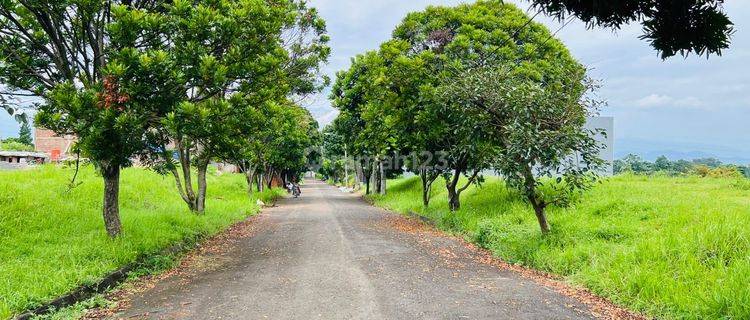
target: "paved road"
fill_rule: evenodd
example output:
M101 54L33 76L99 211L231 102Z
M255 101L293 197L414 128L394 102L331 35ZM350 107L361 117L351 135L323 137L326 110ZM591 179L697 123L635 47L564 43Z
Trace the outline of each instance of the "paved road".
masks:
M478 262L469 250L460 242L433 232L412 232L411 226L398 223L402 219L384 211L370 206L356 196L344 193L322 183L308 182L303 188L302 198L281 200L278 207L267 210L258 221L252 236L244 237L222 253L206 254L193 272L166 278L150 289L133 297L130 308L118 314L116 318L187 319L569 319L592 318L584 305L512 272Z

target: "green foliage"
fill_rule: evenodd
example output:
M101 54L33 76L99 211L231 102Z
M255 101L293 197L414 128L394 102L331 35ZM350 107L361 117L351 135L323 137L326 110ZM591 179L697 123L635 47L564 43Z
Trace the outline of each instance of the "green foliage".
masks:
M83 184L69 191L67 186L74 169L45 166L31 171L0 171L0 247L0 312L0 318L4 319L57 297L81 285L95 282L103 275L138 259L155 255L168 247L181 242L191 243L201 238L218 232L258 211L254 198L247 198L243 176L227 174L207 177L211 183L208 201L211 206L204 216L189 215L180 198L172 190L173 180L142 169L123 170L121 196L125 233L115 240L110 240L102 228L101 215L97 208L102 204L101 194L102 182L92 167L82 167L78 180ZM256 196L266 201L282 194L282 190L269 190Z
M33 146L18 142L17 139L7 139L3 141L0 141L0 150L17 151L34 151L34 147Z
M34 151L33 139L31 135L31 130L29 124L26 122L21 122L21 126L18 138L9 138L4 140L0 140L0 150L21 151Z
M379 49L355 57L349 70L338 73L331 95L332 104L341 111L333 126L353 154L373 158L378 161L397 152L416 155L408 165L412 171L423 176L424 189L441 174L449 183L451 206L459 206L457 194L467 188L455 185L461 176L469 177L468 183L480 183L479 171L490 168L504 144L494 137L505 134L496 132L498 128L487 114L468 112L466 103L452 98L456 92L444 89L455 85L465 73L478 67L502 68L515 77L543 85L542 91L559 93L550 99L564 98L566 110L575 111L578 118L561 132L581 133L579 122L584 113L577 103L581 97L583 69L543 25L534 22L515 6L498 1L479 1L454 7L428 7L425 11L410 13L393 32L393 39L381 45ZM517 104L513 112L531 114L540 114L551 110L524 110L530 105ZM487 82L478 94L502 91ZM539 150L558 156L563 150ZM474 94L477 87L465 87ZM567 152L573 149L569 142Z
M561 64L559 70L545 75L544 82L531 81L527 76L506 68L490 67L480 67L465 72L441 90L447 101L461 109L470 117L489 118L488 124L492 129L487 141L498 149L493 167L505 178L509 185L521 191L534 208L543 233L549 232L544 210L549 204L564 204L577 193L590 187L604 162L598 158L600 147L595 138L600 132L583 129L587 115L596 110L596 103L585 98L584 94L589 90L582 67L569 61L569 65Z
M404 213L415 212L438 222L440 228L463 235L507 261L562 275L566 281L583 286L621 305L660 319L744 319L750 317L750 288L746 285L750 280L750 231L745 227L750 221L750 210L747 205L750 189L746 179L729 178L703 179L696 177L648 177L632 175L621 175L604 181L566 208L554 207L549 208L549 220L554 227L548 236L540 237L536 220L528 212L530 207L514 189L507 188L499 178L488 178L481 188L471 187L464 195L465 203L460 210L450 214L444 207L447 201L440 180L434 206L425 209L421 204L418 178L402 179L391 182L386 196L372 196L376 205Z
M616 29L633 22L641 22L644 34L640 38L648 41L661 55L664 59L680 53L684 55L695 53L699 55L721 54L722 50L728 48L733 31L733 24L721 9L724 0L661 1L657 0L638 0L616 1L601 0L589 1L554 0L531 0L537 8L562 20L566 19L569 14L582 20L590 27L595 26Z
M331 159L325 158L318 172L321 176L322 179L327 181L329 180L332 182L329 184L336 184L343 181L345 176L344 159L333 161Z
M288 101L279 103L271 102L264 103L256 106L248 101L234 101L235 105L241 106L247 113L241 118L242 126L246 127L247 133L236 137L231 152L226 155L226 159L239 165L242 170L252 175L259 173L264 173L270 176L276 174L293 178L297 177L305 171L318 160L310 158L316 156L311 150L322 142L317 123L307 109L301 107Z
M146 63L142 61L123 61L123 57L111 56L106 36L107 26L103 21L112 15L111 7L120 3L130 5L127 9L152 8L159 5L160 1L141 1L131 5L131 1L73 0L57 1L53 3L31 2L13 0L0 3L0 49L0 54L3 58L0 68L0 81L7 89L2 94L4 102L19 96L36 96L45 99L35 122L60 134L76 134L79 138L79 146L85 155L99 165L118 166L128 166L130 157L144 144L140 140L143 135L145 123L151 114L149 95L153 88L160 87L164 69L155 78L143 79L134 74L134 67ZM148 58L150 53L131 54L130 58ZM157 69L164 67L162 58L149 68ZM130 81L141 81L140 87L124 85Z
M697 165L693 168L692 173L700 177L725 178L739 178L744 176L736 167L728 166L721 166L713 169L705 165Z
M719 160L714 158L708 158L694 159L689 161L681 159L675 161L671 161L664 156L660 156L653 163L645 160L636 155L630 154L623 158L614 161L614 173L617 174L627 173L643 175L668 175L672 176L685 175L697 175L703 177L727 177L742 176L750 178L750 166L726 165Z
M33 139L31 130L30 126L28 122L21 122L21 127L19 131L19 135L18 142L27 145L32 146L33 144Z
M299 107L290 102L289 96L301 96L321 90L329 81L321 75L320 64L326 61L330 53L324 22L313 8L308 8L305 1L290 0L276 1L247 1L176 1L164 5L163 10L153 13L119 7L115 10L116 21L110 27L113 45L127 49L141 45L143 50L161 52L172 65L176 75L162 81L168 85L155 86L159 91L154 95L170 100L151 116L159 121L148 135L153 141L150 148L144 148L143 161L159 171L174 175L181 196L192 210L202 212L206 188L205 169L212 160L235 162L245 169L247 163L263 160L262 166L283 165L273 170L301 170L307 143L299 139L314 139L317 128L309 115L302 115ZM189 173L192 166L198 170L197 191L193 186ZM173 142L180 161L174 161L174 153L166 147ZM258 141L271 135L270 130L277 130L274 140ZM298 122L300 131L290 129L289 122ZM266 150L261 157L256 151L260 148Z
M131 48L126 48L113 55L111 62L103 71L106 75L104 80L87 88L78 88L72 83L62 83L48 93L46 103L40 107L36 122L58 133L76 134L77 140L76 147L82 151L82 155L98 166L125 167L130 166L132 157L143 151L150 142L146 133L158 123L154 115L159 114L167 106L174 103L176 96L162 96L159 90L179 91L172 80L179 77L174 65L162 51L148 51L140 52Z
M393 32L393 38L378 49L355 57L349 70L339 73L331 95L332 103L342 112L332 126L358 156L369 156L379 160L398 152L416 155L407 165L422 177L425 206L428 202L430 184L441 174L446 181L451 208L460 207L460 193L471 184L482 183L480 172L493 167L501 171L542 210L547 204L558 201L540 194L540 176L561 176L565 181L562 195L586 188L601 162L596 156L598 148L590 132L583 129L585 118L597 104L583 96L593 85L585 79L585 69L573 59L563 45L542 25L534 22L515 6L498 1L480 1L453 7L428 7L425 11L410 13ZM576 153L585 161L579 163L571 160ZM458 182L463 175L469 179L460 187Z

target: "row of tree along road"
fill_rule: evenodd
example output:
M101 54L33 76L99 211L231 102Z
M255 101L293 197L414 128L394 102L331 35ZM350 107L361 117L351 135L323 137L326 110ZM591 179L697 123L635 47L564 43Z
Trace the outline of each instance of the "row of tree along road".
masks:
M482 184L482 171L494 170L501 174L509 186L518 189L534 210L543 234L551 231L544 211L549 205L566 205L574 194L591 187L604 163L597 156L601 147L594 138L604 131L584 129L587 116L596 114L602 104L594 94L597 84L586 76L586 69L574 59L554 34L513 5L497 1L481 1L454 7L429 7L424 11L409 14L393 32L391 39L375 50L355 56L349 69L338 74L330 98L340 114L324 132L325 155L330 159L327 169L345 154L353 156L357 174L366 183L366 192L385 192L385 180L390 171L397 171L404 167L421 177L423 206L429 206L432 184L441 176L446 182L449 210L454 211L460 208L460 194L473 184ZM661 5L651 2L643 4L643 8L568 4L557 1L532 1L538 9L563 18L567 12L578 16L592 24L607 24L614 27L637 18L662 19L663 13L636 14L635 11ZM680 52L716 53L727 44L727 34L731 32L728 19L718 19L709 27L721 31L705 43L662 41L656 38L671 38L677 35L646 29L646 36L665 58ZM715 5L701 9L725 18ZM394 159L407 154L403 162Z
M60 134L74 134L78 140L74 148L97 167L104 180L103 215L107 233L114 237L121 232L118 195L121 168L132 165L134 160L174 177L179 194L192 211L200 214L205 210L207 168L211 161L219 160L238 164L248 175L248 190L252 191L253 182L259 186L269 185L273 176L291 176L303 171L306 164L304 150L318 141L317 124L310 114L296 102L326 86L329 80L320 74L320 65L326 61L330 52L325 24L315 10L296 0L264 1L250 0L228 1L162 1L158 0L32 1L13 0L0 3L0 79L4 106L20 97L38 97L36 123Z
M318 143L317 123L295 102L329 85L319 70L330 54L324 20L302 0L65 0L56 1L0 0L0 107L23 121L22 108L37 108L36 123L61 134L77 136L76 150L98 168L105 182L103 208L106 229L112 237L120 233L118 196L120 169L132 165L133 159L174 177L178 192L193 212L205 210L206 172L210 161L219 160L235 163L246 172L249 184L267 185L273 175L293 176L306 168L305 149ZM373 161L360 161L358 167L379 192L385 191L385 160L396 152L416 154L409 167L420 175L424 188L424 204L428 206L431 185L441 175L446 181L452 211L460 207L460 194L472 184L481 183L481 170L492 168L502 173L510 185L519 189L533 206L543 232L549 231L544 208L568 201L570 195L591 185L602 162L595 157L599 146L583 126L586 116L595 112L600 103L590 94L596 86L553 34L512 5L499 0L487 0L452 8L434 7L409 15L380 49L357 56L349 70L339 73L331 95L333 104L342 112L328 131L330 141L340 141L348 154ZM634 21L643 23L644 38L666 59L678 53L717 54L728 47L733 24L721 10L722 0L690 1L592 1L530 0L534 9L567 21L576 16L591 26L617 28Z

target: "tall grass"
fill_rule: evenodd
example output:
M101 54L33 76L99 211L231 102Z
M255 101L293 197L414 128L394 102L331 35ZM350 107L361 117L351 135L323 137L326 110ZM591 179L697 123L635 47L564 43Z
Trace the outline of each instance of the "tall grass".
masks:
M58 297L82 284L94 283L104 275L138 259L155 254L176 243L194 241L202 236L214 234L258 211L255 200L248 198L243 177L239 175L209 175L207 210L203 217L190 212L178 194L172 178L141 169L125 169L122 174L120 202L124 236L114 240L109 239L104 229L101 213L103 183L92 168L84 167L79 176L80 185L69 192L67 186L74 170L45 166L34 170L18 171L0 171L0 320ZM280 191L272 190L258 196L270 198Z
M553 230L551 235L542 238L532 210L516 193L506 188L501 180L491 179L481 188L471 188L462 198L462 209L454 214L448 213L444 184L436 182L433 202L427 210L421 206L419 178L392 180L386 196L373 196L377 205L403 212L412 211L436 220L441 228L462 234L506 260L561 275L568 281L583 286L624 306L660 318L680 318L703 319L709 318L750 319L750 181L743 179L684 177L679 178L623 175L609 179L585 194L569 208L550 208L549 217Z

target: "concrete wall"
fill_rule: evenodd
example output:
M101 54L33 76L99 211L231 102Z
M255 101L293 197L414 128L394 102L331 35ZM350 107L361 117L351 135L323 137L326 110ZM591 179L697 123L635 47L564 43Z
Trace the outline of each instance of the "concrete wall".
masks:
M585 128L591 130L602 129L606 132L606 136L599 135L595 136L598 141L605 146L600 152L599 157L607 162L607 165L602 173L603 175L610 176L614 173L613 167L614 155L614 137L615 133L614 128L614 117L590 117L586 123Z

